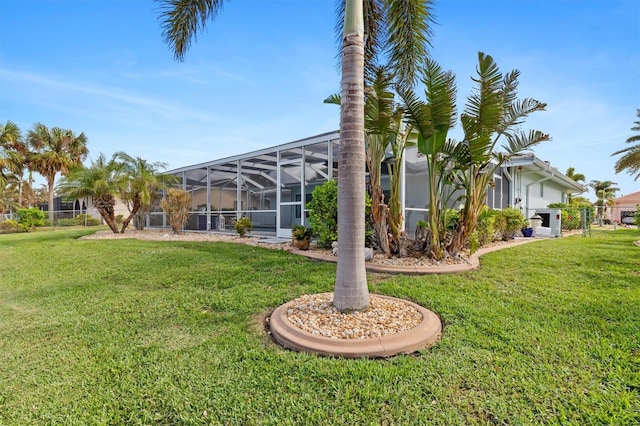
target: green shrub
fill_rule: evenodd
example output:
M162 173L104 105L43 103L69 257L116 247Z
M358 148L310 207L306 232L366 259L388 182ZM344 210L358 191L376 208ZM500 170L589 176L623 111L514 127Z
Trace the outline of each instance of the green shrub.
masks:
M507 208L500 211L500 214L494 218L494 228L498 228L501 232L501 239L505 241L512 239L516 232L520 230L526 226L527 220L519 209Z
M76 226L78 225L78 221L77 223L76 219L70 218L63 218L57 220L56 225L62 227L72 226Z
M55 221L47 218L43 219L43 226L46 227L51 227L55 226Z
M87 214L78 214L75 219L78 225L89 226L97 226L101 224L100 220L91 216Z
M318 246L325 247L330 247L333 241L337 241L338 237L337 233L338 229L338 218L337 197L338 189L336 180L330 180L315 187L312 193L312 200L305 206L309 211L309 221L314 235L317 235L317 240Z
M116 216L116 223L121 226L124 220L124 216L121 214L120 214Z
M21 209L17 210L18 219L18 223L22 226L27 230L30 230L36 227L44 226L44 214L41 210L36 207L25 209Z
M493 217L493 227L494 233L493 240L502 240L505 233L506 235L506 217L501 214L498 214Z
M235 220L234 227L237 233L242 237L244 237L246 233L247 232L251 230L253 225L251 220L247 217L242 217Z
M506 226L506 219L502 216L502 221L497 225L501 227L497 235L495 226L496 218L501 217L501 212L498 210L490 210L486 205L478 218L476 227L469 238L469 242L471 253L474 253L477 249L494 241L497 237L501 238L503 232Z
M306 209L309 210L309 221L313 235L317 236L317 242L318 246L328 248L333 242L338 240L338 185L336 180L330 180L315 187L312 193L312 200L306 204ZM366 218L370 218L371 203L371 199L368 193L365 193L365 245L369 245L369 242L374 233L373 224Z
M1 222L0 223L0 233L4 234L11 233L23 232L27 230L22 229L20 225L17 221L9 219Z
M455 209L447 209L444 216L445 226L446 230L451 232L456 231L459 225L460 212Z

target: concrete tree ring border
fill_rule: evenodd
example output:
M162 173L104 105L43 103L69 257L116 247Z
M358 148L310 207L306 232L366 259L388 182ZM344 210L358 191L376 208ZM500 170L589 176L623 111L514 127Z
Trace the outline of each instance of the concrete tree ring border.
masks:
M377 338L357 339L340 339L314 335L295 326L287 319L287 311L293 301L281 305L271 314L269 323L271 333L277 342L286 348L312 354L350 358L369 357L367 358L388 357L401 354L408 354L432 345L439 339L442 331L442 325L439 317L433 312L412 302L401 299L376 294L377 297L395 300L415 307L420 313L423 319L419 325L409 330L391 335Z

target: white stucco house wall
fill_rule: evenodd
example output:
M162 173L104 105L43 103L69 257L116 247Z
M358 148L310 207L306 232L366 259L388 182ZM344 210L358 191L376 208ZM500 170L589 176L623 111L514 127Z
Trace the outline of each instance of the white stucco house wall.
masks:
M510 194L511 206L520 209L527 218L533 216L537 210L546 209L549 204L556 203L567 203L569 196L574 196L586 192L586 188L568 177L553 167L548 161L544 161L531 154L515 155L507 162L503 164L503 168L510 181Z

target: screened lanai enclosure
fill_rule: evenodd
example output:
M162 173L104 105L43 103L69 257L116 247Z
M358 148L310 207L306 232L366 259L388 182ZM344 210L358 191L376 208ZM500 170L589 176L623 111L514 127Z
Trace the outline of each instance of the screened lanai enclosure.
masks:
M337 175L338 147L339 138L337 132L333 132L250 153L185 167L165 172L177 176L176 186L186 190L191 196L192 210L186 229L197 231L233 231L232 223L237 217L248 217L253 222L253 233L290 237L292 225L301 224L308 225L305 204L310 200L313 189L318 185ZM150 226L168 226L159 205L151 215Z
M253 224L253 233L290 238L292 225L302 224L309 227L306 205L311 199L314 188L330 179L337 179L339 144L339 132L331 132L249 153L180 168L165 173L177 176L175 186L188 191L191 196L191 212L185 230L210 232L215 231L233 232L232 222L238 217L249 217ZM428 190L426 175L426 161L415 148L406 150L401 172L402 180L401 200L406 231L413 232L418 221L425 221L428 210ZM502 176L496 174L495 187L489 189L488 200L494 209L508 206L508 189L502 182ZM147 226L169 228L168 221L157 202L150 214ZM389 182L384 163L382 169L382 186L388 198ZM367 177L363 176L363 188Z

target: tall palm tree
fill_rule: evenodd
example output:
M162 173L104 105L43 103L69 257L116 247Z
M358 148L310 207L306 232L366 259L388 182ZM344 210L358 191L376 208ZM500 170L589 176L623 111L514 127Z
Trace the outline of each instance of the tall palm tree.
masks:
M581 182L583 183L587 181L586 180L585 175L581 173L576 173L574 167L570 167L566 170L565 175L576 182L580 183Z
M635 126L631 128L632 131L639 132L638 134L631 136L626 140L626 143L634 143L636 144L615 152L612 155L624 154L618 160L615 165L615 172L619 173L625 170L631 175L635 175L634 181L640 179L640 108L637 111L638 120L634 122Z
M580 173L576 173L574 167L570 167L566 170L565 175L576 182L584 184L586 182L586 178L584 174ZM570 193L568 196L568 203L571 204L574 198Z
M587 185L594 190L597 200L594 204L597 206L597 219L600 226L602 226L607 207L610 207L614 205L615 193L621 189L613 185L617 185L617 183L610 181L603 181L593 180Z
M342 312L367 309L369 305L369 299L364 262L364 229L365 199L363 181L365 170L364 129L364 82L365 54L369 64L373 64L380 52L387 53L397 75L403 80L413 81L415 70L426 54L431 16L430 0L408 0L401 2L390 0L340 0L340 13L345 15L338 23L342 52L341 114L340 131L341 135L339 161L339 193L338 198L340 247L334 293L334 305ZM223 0L159 0L162 6L163 36L178 60L183 60L186 52L199 31L203 30L208 20L214 19L222 8ZM365 26L367 30L367 41L365 49Z
M139 212L148 212L151 205L157 198L159 190L168 187L170 182L174 180L172 175L162 175L158 172L168 166L164 163L160 162L151 163L139 157L132 157L123 152L119 152L114 155L114 160L120 162L121 167L118 168L119 195L121 200L126 204L130 214L123 222L120 233L123 233L131 221ZM142 226L138 224L138 230Z
M56 175L60 173L64 176L74 167L82 164L88 155L87 138L83 132L76 136L72 130L55 127L50 129L38 122L28 133L27 138L28 145L31 149L28 160L31 168L47 179L49 206L49 218L52 222L54 218L54 187Z
M0 187L4 187L12 176L21 176L23 169L25 158L25 148L19 127L11 121L7 121L4 125L0 123Z
M78 198L91 197L94 205L109 227L115 233L119 233L119 228L115 216L115 209L116 199L115 195L119 193L120 183L118 179L118 172L121 167L113 158L109 160L101 153L96 160L92 161L89 167L78 165L70 169L68 174L62 178L57 190L62 194L71 198Z

